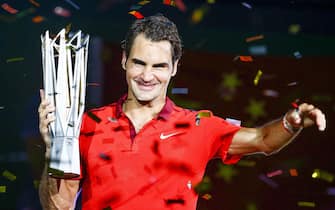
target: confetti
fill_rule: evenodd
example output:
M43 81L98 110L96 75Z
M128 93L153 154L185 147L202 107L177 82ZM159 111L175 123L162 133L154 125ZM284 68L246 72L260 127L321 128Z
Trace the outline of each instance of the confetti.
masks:
M186 12L187 9L183 1L181 0L175 0L175 4L178 9L183 12Z
M207 3L210 4L214 4L215 2L215 0L207 0Z
M262 71L260 70L259 69L254 79L254 85L257 86L261 76L262 76Z
M140 5L132 5L129 10L138 10L143 6Z
M175 1L173 0L163 0L163 4L173 6L175 6Z
M241 2L241 4L245 7L249 9L252 9L252 6L249 4L245 2Z
M261 173L258 177L258 178L268 185L273 188L278 188L279 185L275 182L267 177L266 175L262 174Z
M34 13L36 10L35 8L29 8L25 10L20 12L17 14L16 15L17 18L21 18L30 14Z
M288 28L288 32L291 34L295 35L299 33L301 29L301 26L298 24L291 24Z
M6 191L6 186L0 186L0 193L5 193Z
M87 83L87 86L102 86L98 83Z
M316 178L321 179L330 183L334 181L334 175L326 171L318 169L315 169L313 173L312 174L312 178Z
M246 160L240 160L237 164L238 166L249 167L254 167L256 165L256 161Z
M290 169L289 172L291 176L298 176L298 171L295 169Z
M200 119L204 117L211 117L211 112L207 111L201 111L203 112L199 112L196 116L196 125L199 126L200 124Z
M258 101L250 98L248 106L246 108L246 112L250 115L253 120L257 120L258 118L266 116L266 113L264 109L265 103L264 101Z
M317 205L313 202L300 201L296 204L300 207L314 207Z
M137 4L144 6L143 5L150 3L150 1L146 0L142 1Z
M40 4L37 2L33 0L29 0L30 3L37 7L40 7Z
M279 96L279 92L274 90L268 89L264 90L262 91L264 92L262 92L264 96L273 97L275 98Z
M251 56L239 56L240 61L245 62L252 62L253 60Z
M200 22L203 18L208 9L205 7L201 7L196 9L192 12L192 18L191 16L192 23L195 23L196 24Z
M265 38L264 37L264 35L256 35L258 36L249 37L244 40L247 42L251 42Z
M70 0L64 0L76 9L78 10L81 8L79 6L72 1Z
M23 61L24 59L24 57L18 57L14 58L10 58L6 60L7 63L12 62Z
M3 170L2 176L6 178L11 181L12 181L16 180L16 176L14 174L7 170L5 170L4 172Z
M254 46L250 46L248 49L250 54L253 55L263 55L267 54L267 47L264 45L256 45Z
M134 16L138 19L141 19L145 17L139 12L137 11L131 11L127 13L130 14Z
M11 14L15 14L18 13L18 10L15 9L6 3L4 3L0 6L9 13Z
M55 14L59 16L65 17L69 17L71 16L71 12L70 11L59 6L55 7L53 11L54 13Z
M300 52L298 51L297 51L292 54L296 57L295 58L299 59L303 57L302 56Z
M268 178L269 176L269 178L272 177L283 174L283 171L281 170L275 170L277 171L270 172L266 174Z
M229 165L225 165L220 162L217 165L218 169L217 170L216 177L221 178L226 182L229 183L233 180L231 179L238 174L238 172L233 166Z
M226 118L225 120L230 123L234 125L239 126L241 125L241 121L239 120L238 120L231 118Z
M329 188L328 188L326 193L329 195L334 196L335 196L335 187L331 187Z
M298 82L291 82L286 85L288 86L294 86L298 84Z
M224 87L222 88L227 88L231 90L235 90L239 85L240 87L242 83L239 78L237 74L233 72L232 73L226 74L224 74L222 75L223 79L221 82L220 86Z
M172 94L188 94L188 88L172 88L172 92L171 90Z
M202 196L200 197L206 200L208 200L212 199L212 196L209 194L207 193Z
M43 16L36 16L32 18L32 22L37 23L39 23L45 20Z

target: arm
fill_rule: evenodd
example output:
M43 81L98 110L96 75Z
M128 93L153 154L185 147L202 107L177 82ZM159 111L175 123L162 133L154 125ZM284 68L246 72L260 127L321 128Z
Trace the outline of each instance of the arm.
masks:
M288 144L299 134L302 129L316 124L321 132L325 129L326 125L325 115L317 108L312 105L304 103L299 106L299 115L295 110L291 110L282 118L273 121L262 126L258 128L242 128L237 132L233 138L232 143L229 149L228 153L232 155L242 155L261 152L269 155L279 151ZM294 132L290 131L284 127L283 120L286 120L291 127L293 128Z
M40 91L41 99L41 103L38 109L39 115L39 127L41 135L45 143L46 149L45 156L46 162L43 174L42 175L39 188L39 195L41 204L43 208L48 210L55 209L65 209L67 210L72 209L74 202L75 197L79 187L79 180L72 180L56 179L49 176L47 171L48 165L47 161L50 157L51 140L48 128L49 123L55 120L55 117L52 115L47 115L55 110L45 99L43 90Z

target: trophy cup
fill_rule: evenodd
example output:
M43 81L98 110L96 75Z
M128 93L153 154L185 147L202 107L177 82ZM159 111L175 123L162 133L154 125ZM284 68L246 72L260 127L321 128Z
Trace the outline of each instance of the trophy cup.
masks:
M50 161L48 169L49 176L60 178L72 178L80 175L80 170L79 137L82 118L85 102L86 78L88 53L89 35L84 36L80 30L70 38L67 37L66 29L62 29L54 38L50 38L49 31L45 31L45 36L41 35L42 46L43 80L45 92L45 97L55 108L55 121L49 124L49 128L51 139L51 148Z

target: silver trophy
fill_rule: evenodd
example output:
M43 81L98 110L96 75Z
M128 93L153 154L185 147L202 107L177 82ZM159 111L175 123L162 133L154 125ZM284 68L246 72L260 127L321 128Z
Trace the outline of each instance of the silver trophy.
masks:
M45 97L49 102L55 106L55 121L50 124L49 129L51 137L51 150L50 161L48 171L51 176L62 178L68 178L75 177L80 175L80 164L79 143L78 141L85 102L86 78L88 53L89 35L84 36L81 31L77 32L69 39L65 29L62 29L54 38L50 38L48 30L43 37L41 34L42 50L43 78L45 93Z

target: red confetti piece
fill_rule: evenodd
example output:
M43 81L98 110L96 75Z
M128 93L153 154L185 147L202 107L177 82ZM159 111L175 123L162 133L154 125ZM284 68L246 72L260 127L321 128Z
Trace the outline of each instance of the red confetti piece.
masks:
M269 173L267 173L267 177L273 177L279 175L280 175L284 172L281 170L277 170Z
M183 1L181 0L175 0L175 4L178 9L183 12L186 12L187 9Z
M18 13L18 10L15 9L6 3L3 3L1 6L3 9L12 14L14 14Z
M250 42L262 39L265 37L262 35L258 35L256 36L246 38L245 42L246 40L246 42Z
M127 14L130 14L134 16L138 19L141 19L145 17L139 12L137 11L131 11Z
M87 86L100 86L100 84L98 83L87 83Z
M298 173L296 169L290 169L289 172L291 176L298 176Z
M253 60L251 56L239 56L239 59L243 62L252 62Z
M172 0L163 0L163 4L167 5L171 5L175 2Z

